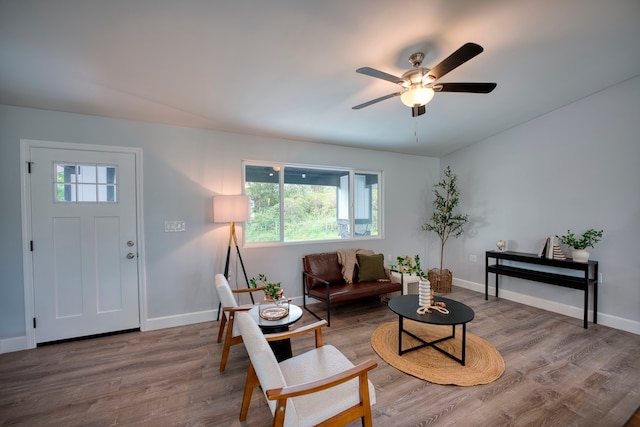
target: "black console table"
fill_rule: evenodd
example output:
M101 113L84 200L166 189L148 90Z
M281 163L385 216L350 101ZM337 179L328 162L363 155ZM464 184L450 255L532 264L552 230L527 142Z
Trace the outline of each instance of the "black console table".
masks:
M597 323L598 275L598 262L590 260L586 263L575 262L571 259L561 260L544 258L534 254L506 251L494 251L486 251L485 288L485 300L487 300L489 288L488 281L489 273L495 274L495 296L498 297L498 277L501 275L540 282L584 291L584 328L588 328L588 296L589 286L593 284L593 323ZM569 270L578 271L582 273L579 277L563 274L546 272L533 269L501 264L501 260L535 265L546 266ZM489 264L491 258L495 259L495 264Z

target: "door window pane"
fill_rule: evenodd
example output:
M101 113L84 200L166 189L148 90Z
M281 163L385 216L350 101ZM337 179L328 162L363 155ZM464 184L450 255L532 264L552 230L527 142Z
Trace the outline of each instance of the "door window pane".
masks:
M117 167L109 165L83 164L64 163L54 163L54 201L59 202L117 202L117 185L116 181L117 173Z
M77 165L76 169L77 173L77 182L82 183L94 184L97 183L96 165L86 165Z

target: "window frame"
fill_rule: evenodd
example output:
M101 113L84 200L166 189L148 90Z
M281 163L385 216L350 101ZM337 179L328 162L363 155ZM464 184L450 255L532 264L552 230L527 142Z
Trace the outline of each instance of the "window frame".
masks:
M384 239L384 171L333 166L304 164L296 163L242 160L241 164L242 172L242 193L246 196L247 175L246 177L247 166L270 167L279 168L280 173L278 178L279 192L279 240L259 242L248 242L246 234L247 227L243 225L242 242L243 247L262 247L342 242L347 241L378 240ZM344 238L309 240L285 241L285 219L284 215L285 205L285 193L284 188L285 182L285 168L301 168L323 170L336 172L340 171L347 172L349 177L349 231L350 237ZM355 202L355 174L376 175L378 178L377 188L378 228L378 234L373 236L361 235L356 235Z

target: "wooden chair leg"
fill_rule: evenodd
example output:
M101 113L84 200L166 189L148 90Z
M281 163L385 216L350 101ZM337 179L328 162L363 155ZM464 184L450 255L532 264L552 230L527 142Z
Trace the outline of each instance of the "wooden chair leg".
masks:
M220 372L224 371L226 367L226 364L230 349L230 345L225 341L224 347L223 349L219 370Z
M219 344L222 340L223 335L224 333L224 329L226 325L227 321L227 318L225 314L223 312L222 314L222 318L220 321L219 329L218 334L217 341Z
M260 386L258 378L251 362L249 362L249 366L246 380L245 385L241 407L240 417L240 421L245 421L247 417L249 407L253 390L256 387Z
M227 361L229 354L231 346L234 344L232 335L233 329L233 314L231 314L230 318L227 325L223 348L220 365L219 369L221 372L225 370Z
M280 427L284 426L284 421L285 419L287 399L279 399L276 403L276 409L273 422L273 427Z
M372 419L371 408L370 404L364 406L364 414L362 418L362 423L363 427L373 427Z
M372 418L370 398L368 382L368 375L369 374L365 373L359 377L360 398L364 413L362 419L362 423L363 427L373 427Z

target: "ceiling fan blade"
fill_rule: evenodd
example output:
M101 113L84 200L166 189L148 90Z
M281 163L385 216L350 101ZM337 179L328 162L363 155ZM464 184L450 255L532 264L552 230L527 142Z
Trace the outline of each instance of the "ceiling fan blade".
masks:
M437 92L455 92L478 93L482 93L484 94L492 92L496 88L497 84L495 83L442 83L433 85L433 90Z
M397 92L395 93L389 94L369 101L352 107L352 109L356 110L361 109L368 106L373 104L393 97L398 96L402 93L401 92Z
M368 67L357 68L356 72L362 74L381 79L397 84L401 84L405 81L403 79L381 71Z
M412 107L411 106L412 113L412 117L416 117L425 114L426 110L426 109L425 105L420 106L416 105Z
M432 76L437 80L454 69L481 53L483 49L480 45L473 43L466 43L448 57L431 69L428 74Z

